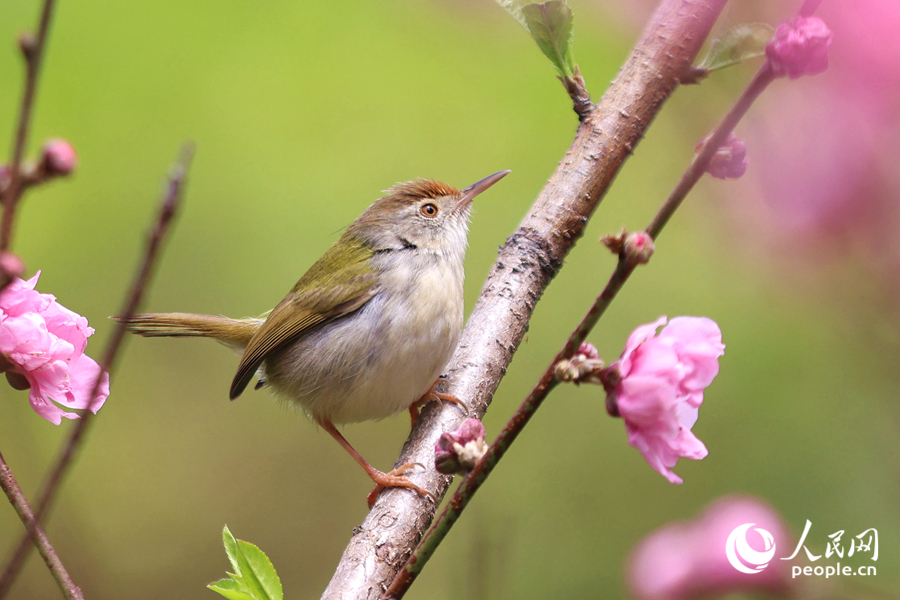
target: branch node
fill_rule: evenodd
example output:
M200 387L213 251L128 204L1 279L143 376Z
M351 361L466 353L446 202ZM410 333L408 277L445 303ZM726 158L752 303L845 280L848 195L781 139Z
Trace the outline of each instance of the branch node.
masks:
M592 102L584 80L580 72L577 64L573 76L559 76L558 78L562 83L573 102L573 110L579 116L579 121L583 122L594 109L596 107Z

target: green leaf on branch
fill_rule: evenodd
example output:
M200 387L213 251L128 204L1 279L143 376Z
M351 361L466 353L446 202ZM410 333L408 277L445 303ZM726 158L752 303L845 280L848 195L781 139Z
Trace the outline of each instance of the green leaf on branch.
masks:
M708 71L712 71L735 65L753 58L765 55L765 48L774 35L774 30L770 25L763 23L747 23L734 26L712 42L709 53L699 66Z
M573 20L573 13L564 0L553 0L537 3L529 3L518 0L497 0L509 13L527 29L542 51L550 60L560 75L570 77L574 75L576 70L573 52L574 37Z
M522 6L527 3L527 0L496 0L498 4L502 7L525 28L528 29L528 27L523 14L522 13Z
M257 546L242 540L236 540L226 525L223 531L223 540L227 556L235 573L227 573L228 577L208 585L207 587L231 600L283 600L283 589L279 578L270 560Z

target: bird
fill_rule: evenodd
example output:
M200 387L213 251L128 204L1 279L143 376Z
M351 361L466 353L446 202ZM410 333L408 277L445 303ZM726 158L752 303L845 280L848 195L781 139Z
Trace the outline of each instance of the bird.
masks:
M148 313L112 318L125 323L131 332L147 337L200 337L214 339L242 354L228 396L237 399L256 375L256 389L264 387L298 406L352 456L377 485L368 499L370 507L384 488L402 487L433 498L429 492L411 482L404 474L421 464L409 462L385 473L370 465L339 432L337 425L383 419L408 409L414 425L421 407L430 400L460 401L435 389L456 347L463 324L464 261L472 200L511 172L504 169L460 190L436 180L418 179L393 185L345 229L337 241L313 264L275 308L259 317L238 319L194 313Z

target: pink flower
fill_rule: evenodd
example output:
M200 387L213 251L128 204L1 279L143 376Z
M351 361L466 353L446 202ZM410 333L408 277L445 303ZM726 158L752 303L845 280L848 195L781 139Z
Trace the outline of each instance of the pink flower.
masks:
M470 418L465 420L455 432L448 432L441 435L435 446L435 467L437 471L446 474L465 473L474 468L476 462L482 458L487 451L488 447L484 440L486 433L485 429L481 421L475 418Z
M656 330L668 322L665 316L655 322L638 327L631 335L620 359L611 368L615 373L609 380L607 403L611 413L624 418L630 444L641 452L648 464L674 484L680 484L683 480L671 471L680 457L702 460L708 453L706 446L691 432L703 400L703 391L718 373L718 357L724 353L720 329L714 321L699 317L676 317L655 337Z
M766 55L775 74L779 76L787 75L792 80L804 75L814 75L825 71L828 66L827 50L832 41L833 36L826 24L818 17L810 16L808 17L797 17L789 21L781 23L776 30L775 37L766 47Z
M94 333L85 318L60 305L52 295L39 293L34 289L40 276L40 272L26 282L17 277L0 293L0 351L3 361L2 367L11 383L16 389L30 388L30 402L35 411L50 422L59 425L63 416L70 419L80 418L78 414L63 411L55 402L72 409L88 409L96 413L109 395L109 373L102 373L102 381L95 398L89 399L97 377L101 374L99 364L84 354L88 337Z
M628 581L633 595L640 600L684 600L742 591L755 591L784 596L789 592L790 576L787 563L774 558L776 550L779 555L790 552L793 546L780 517L770 506L753 497L731 496L717 500L692 521L671 523L655 531L641 541L634 550L628 564ZM726 547L735 529L749 523L744 538L752 551L768 557L769 552L774 556L769 562L757 566L758 572L740 572L729 560ZM771 535L769 544L757 528Z
M748 164L746 144L732 132L728 136L723 144L719 147L705 170L712 176L720 179L739 178L747 171ZM699 153L707 142L706 137L696 145L695 150Z

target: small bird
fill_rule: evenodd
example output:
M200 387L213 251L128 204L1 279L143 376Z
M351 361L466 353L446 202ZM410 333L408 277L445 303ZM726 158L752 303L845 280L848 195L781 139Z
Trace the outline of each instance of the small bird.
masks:
M463 267L472 200L509 173L508 169L489 176L461 191L438 181L422 179L396 184L362 213L270 312L258 318L232 319L220 316L183 313L138 314L126 320L130 331L144 336L210 337L243 353L230 389L230 399L237 399L255 375L259 376L256 388L270 387L277 395L300 406L312 420L330 433L353 457L377 485L369 497L370 506L385 487L406 487L426 496L432 495L402 475L418 464L405 464L387 473L374 469L345 439L335 425L381 419L409 409L414 424L421 406L431 399L459 401L434 389L455 348L463 325Z

